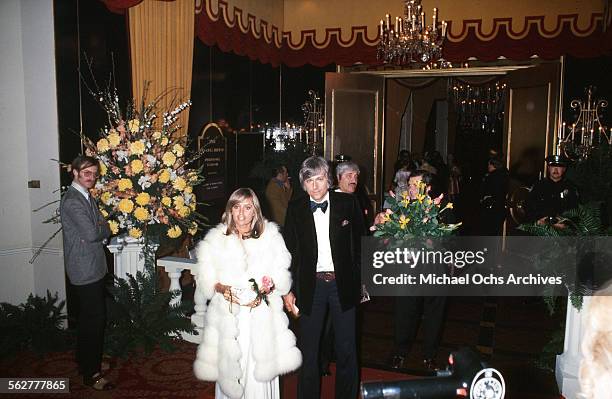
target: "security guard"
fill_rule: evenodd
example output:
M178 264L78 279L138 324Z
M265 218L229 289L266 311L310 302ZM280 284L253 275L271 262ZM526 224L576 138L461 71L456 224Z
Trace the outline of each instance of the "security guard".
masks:
M529 195L525 205L526 209L526 217L528 222L536 222L541 225L546 223L556 225L558 221L558 217L566 211L578 207L578 193L576 189L565 177L566 170L570 160L561 155L552 155L546 158L548 174L546 179L541 180L535 184Z

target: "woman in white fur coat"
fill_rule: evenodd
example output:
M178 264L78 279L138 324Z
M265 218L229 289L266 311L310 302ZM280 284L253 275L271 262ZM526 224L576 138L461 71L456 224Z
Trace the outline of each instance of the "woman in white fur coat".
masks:
M291 277L289 269L291 257L277 226L263 218L258 199L250 188L240 188L231 195L222 218L222 223L211 229L197 248L198 270L196 277L198 290L209 302L205 317L202 341L198 348L194 371L197 378L208 381L216 381L215 398L275 399L280 397L279 377L300 367L302 356L296 345L296 338L288 327L288 319L283 310L283 297L291 288ZM267 303L257 297L250 279L254 279L260 288L268 286L271 279L273 286L267 296Z

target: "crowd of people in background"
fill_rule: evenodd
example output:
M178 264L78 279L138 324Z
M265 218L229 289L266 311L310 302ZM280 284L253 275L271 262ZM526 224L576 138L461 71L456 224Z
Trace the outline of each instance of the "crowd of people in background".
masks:
M230 195L220 224L208 231L197 247L197 257L201 267L197 283L198 292L209 301L202 341L198 350L194 371L199 379L216 381L216 398L280 398L279 376L299 368L298 398L319 398L321 376L329 375L329 362L336 359L336 398L356 398L358 389L357 321L359 305L370 299L359 277L361 239L389 204L375 210L367 188L360 179L363 170L348 155L339 155L332 163L314 155L304 161L298 174L299 184L293 184L286 165L276 165L263 195L270 211L264 216L258 196L249 188L239 188ZM102 347L104 279L106 268L99 257L109 229L89 192L97 177L98 163L88 157L79 157L73 164L73 184L62 200L66 268L72 284L76 285L82 311L78 334L77 359L85 384L97 390L109 390L115 386L103 377ZM394 315L394 345L389 357L389 367L404 369L419 328L423 328L422 367L427 370L437 370L436 360L445 317L446 297L397 297ZM416 200L418 184L424 184L429 197L461 202L465 190L462 169L451 153L446 164L438 151L427 152L423 157L414 157L406 150L401 150L395 165L390 192ZM578 192L565 178L568 160L558 155L547 158L547 177L534 185L526 204L528 221L564 228L559 214L578 206ZM489 157L478 195L478 235L500 236L506 218L509 174L499 153L493 152ZM290 329L287 314L300 317L298 340ZM445 211L443 223L457 223L457 214ZM588 389L595 389L588 369L583 369ZM93 249L82 253L72 242L84 243ZM250 290L251 281L257 281L259 291ZM262 300L270 306L261 307Z

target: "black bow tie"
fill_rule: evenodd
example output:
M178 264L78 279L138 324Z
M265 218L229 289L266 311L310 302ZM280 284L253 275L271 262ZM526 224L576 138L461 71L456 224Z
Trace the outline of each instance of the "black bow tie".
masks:
M328 207L328 201L324 201L320 203L315 202L311 200L310 203L310 208L313 213L318 209L316 208L320 208L323 213L325 213Z

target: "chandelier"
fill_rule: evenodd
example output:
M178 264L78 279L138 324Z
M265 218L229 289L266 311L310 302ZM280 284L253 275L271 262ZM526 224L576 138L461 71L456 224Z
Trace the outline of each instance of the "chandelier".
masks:
M302 105L302 109L304 116L304 126L302 131L300 134L300 141L305 142L309 149L309 152L314 155L317 154L322 153L323 147L324 112L324 104L316 91L310 89L308 92L309 99Z
M432 25L427 25L425 13L421 5L421 0L405 0L404 17L396 17L393 25L390 15L386 13L385 20L380 20L380 40L377 51L377 58L385 63L394 63L400 65L411 64L415 65L441 63L442 68L449 65L442 58L442 45L447 31L447 22L438 20L438 8L433 9Z
M500 129L503 125L504 113L507 91L507 85L499 81L490 82L478 85L465 83L458 79L450 78L448 84L448 91L449 97L457 113L457 124L462 131L467 132L481 132L493 134L500 133Z
M572 100L571 104L571 108L575 110L578 115L575 121L571 126L563 122L558 132L555 153L560 155L562 154L573 160L583 160L589 157L592 150L604 143L612 146L612 128L607 132L600 119L601 110L609 105L606 100L598 100L592 97L596 89L592 86L588 86L585 90L586 96L586 100Z

